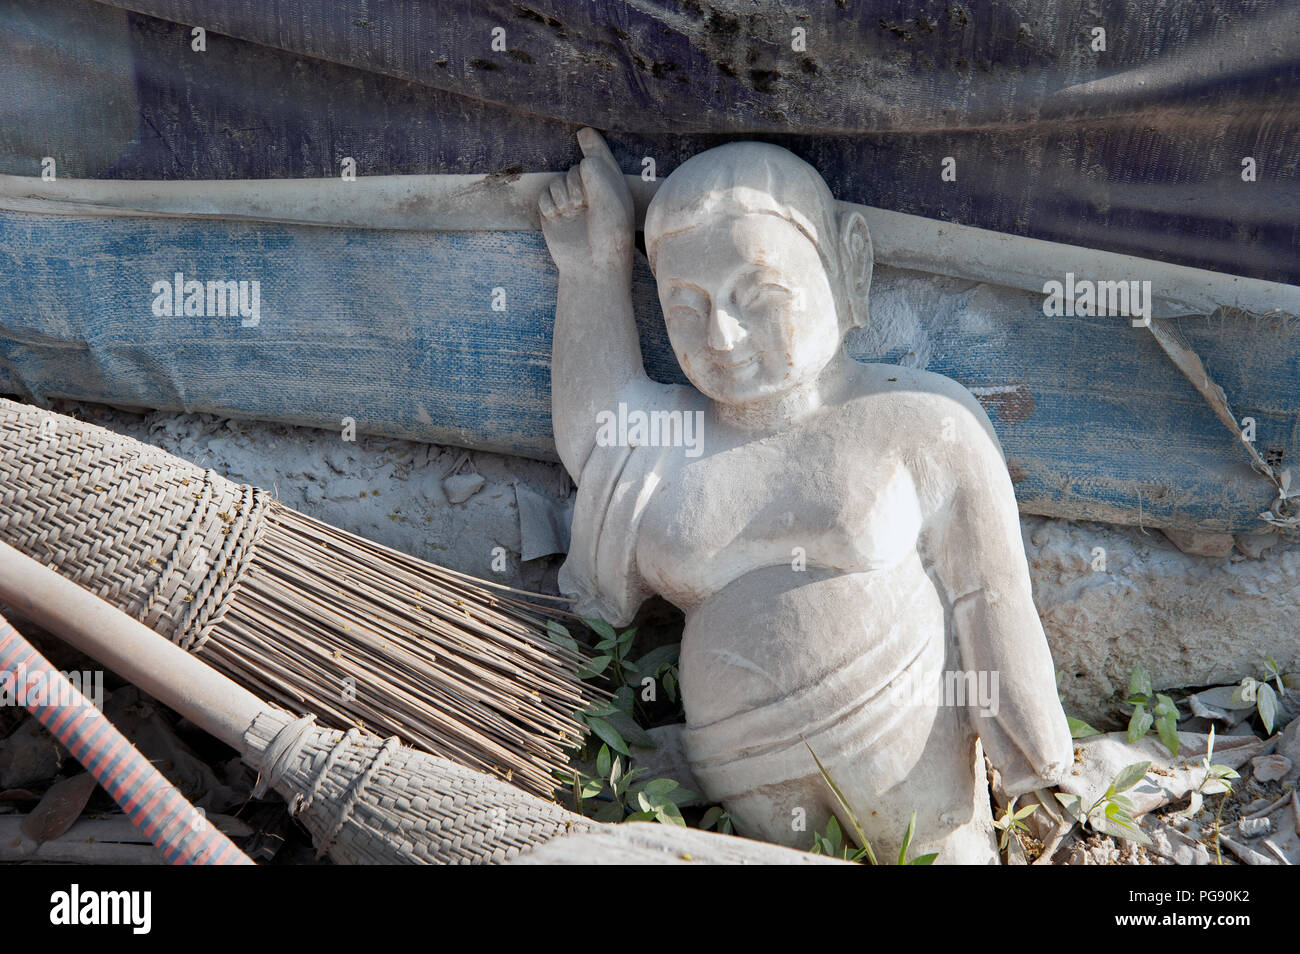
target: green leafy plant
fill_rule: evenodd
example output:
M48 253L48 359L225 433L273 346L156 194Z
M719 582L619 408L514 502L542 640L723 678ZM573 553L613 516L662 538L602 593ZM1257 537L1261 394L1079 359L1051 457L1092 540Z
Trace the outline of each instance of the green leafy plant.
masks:
M1267 733L1272 734L1274 725L1280 709L1280 698L1288 688L1294 688L1298 681L1294 675L1283 673L1273 656L1267 655L1264 662L1265 675L1260 681L1250 677L1244 678L1239 686L1234 689L1232 700L1234 707L1245 707L1253 703Z
M734 823L728 812L718 804L709 808L700 820L699 827L704 830L714 829L723 834L734 834Z
M1072 739L1081 739L1103 734L1101 731L1093 727L1084 721L1073 717L1067 716L1067 722L1071 735Z
M593 647L582 647L566 627L555 621L548 622L547 633L553 641L580 655L589 656L577 672L582 679L606 678L616 691L627 689L627 696L636 704L643 679L648 677L661 683L670 702L679 703L679 678L677 665L681 646L675 643L658 647L635 659L630 655L638 632L634 626L618 634L611 625L600 619L590 618L583 621L598 638ZM630 708L626 714L633 714Z
M1177 729L1179 714L1177 706L1169 696L1154 692L1150 677L1142 665L1138 664L1131 673L1126 701L1135 707L1128 724L1128 739L1131 744L1144 737L1154 726L1161 741L1173 756L1177 756L1179 743Z
M680 803L694 800L698 796L672 779L644 779L645 771L641 769L628 770L622 756L612 752L608 744L602 744L596 758L596 775L590 775L573 768L563 780L571 787L576 810L600 822L651 821L686 826L680 810ZM600 803L593 807L588 804L593 801Z
M1015 806L1016 798L1012 798L1001 817L993 822L994 828L1002 832L998 850L1006 852L1011 838L1017 831L1029 832L1028 826L1024 824L1023 820L1036 811L1040 807L1036 802L1016 811Z
M879 863L857 815L819 758L805 739L805 744L817 765L819 771L834 795L851 824L859 846L855 850L844 842L838 821L833 814L827 824L825 833L814 833L813 853L825 854L856 862L866 858L872 866ZM929 853L908 859L908 854L915 830L916 812L912 811L903 837L897 863L901 865L932 865L938 853Z
M1203 775L1201 781L1191 794L1188 808L1177 814L1189 819L1200 810L1205 795L1214 794L1221 794L1213 825L1216 864L1223 864L1220 840L1222 812L1228 796L1234 788L1231 780L1241 777L1236 771L1225 765L1216 765L1212 763L1215 736L1214 727L1211 726L1207 743L1207 750L1202 762Z
M1203 772L1201 780L1195 789L1190 794L1188 807L1176 814L1182 817L1190 818L1199 812L1203 804L1204 795L1221 794L1226 795L1233 790L1232 780L1240 777L1238 772L1225 765L1212 763L1215 735L1215 728L1211 725L1207 745L1207 751L1201 762Z
M608 699L591 704L576 715L590 729L591 737L583 750L588 760L595 744L595 775L574 767L560 777L571 793L576 811L601 822L646 821L686 825L679 805L699 797L670 778L647 779L645 770L630 768L633 747L656 748L656 744L638 718L637 691L644 675L661 680L672 702L677 700L676 664L680 647L675 645L658 648L635 660L630 657L637 630L632 627L620 633L602 619L585 619L597 639L592 647L581 645L566 626L552 620L547 625L548 638L586 659L578 674L584 679L604 679L615 686ZM733 831L730 817L709 820L727 833Z
M1089 825L1096 831L1145 845L1150 844L1150 840L1138 826L1132 815L1133 806L1130 800L1124 793L1138 784L1145 776L1152 763L1146 761L1132 764L1122 769L1101 797L1091 805L1086 807L1081 796L1058 792L1054 795L1070 815L1081 824Z

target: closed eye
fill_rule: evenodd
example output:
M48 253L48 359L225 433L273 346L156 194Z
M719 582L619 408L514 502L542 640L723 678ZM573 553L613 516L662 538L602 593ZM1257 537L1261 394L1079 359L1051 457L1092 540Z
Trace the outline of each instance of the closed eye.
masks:
M788 298L792 296L791 290L783 285L772 283L756 283L745 297L744 305L749 306L767 299L777 300L781 298Z

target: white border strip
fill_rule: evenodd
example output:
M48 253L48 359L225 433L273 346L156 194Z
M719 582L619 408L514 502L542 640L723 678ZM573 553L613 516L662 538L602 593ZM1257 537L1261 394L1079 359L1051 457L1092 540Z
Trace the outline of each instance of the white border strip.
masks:
M205 181L60 180L0 175L0 209L34 214L211 218L318 226L431 231L528 231L540 229L536 199L558 173L386 176L356 178ZM1062 281L1068 271L1079 281L1151 281L1151 297L1163 304L1163 314L1208 314L1224 306L1259 314L1300 314L1300 287L969 227L875 208L841 203L864 213L873 238L877 263L1040 292L1046 280ZM638 223L658 184L626 176L637 204Z

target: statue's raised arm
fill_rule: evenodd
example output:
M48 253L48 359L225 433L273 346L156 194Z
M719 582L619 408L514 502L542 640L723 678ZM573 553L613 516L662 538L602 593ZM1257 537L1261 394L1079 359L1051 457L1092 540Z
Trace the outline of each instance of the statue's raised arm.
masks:
M616 397L632 380L645 377L631 298L631 278L635 223L632 195L604 140L591 128L583 128L577 136L585 158L564 177L556 179L539 201L543 233L559 274L552 365L553 424L558 454L569 473L577 477L595 442L598 413L613 406Z

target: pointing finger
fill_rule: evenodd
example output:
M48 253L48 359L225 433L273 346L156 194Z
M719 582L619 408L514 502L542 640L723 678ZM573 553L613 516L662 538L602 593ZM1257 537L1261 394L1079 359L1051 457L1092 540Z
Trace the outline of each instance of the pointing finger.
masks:
M589 127L585 127L576 134L584 156L602 162L608 163L611 168L618 170L617 165L607 144L597 131Z

